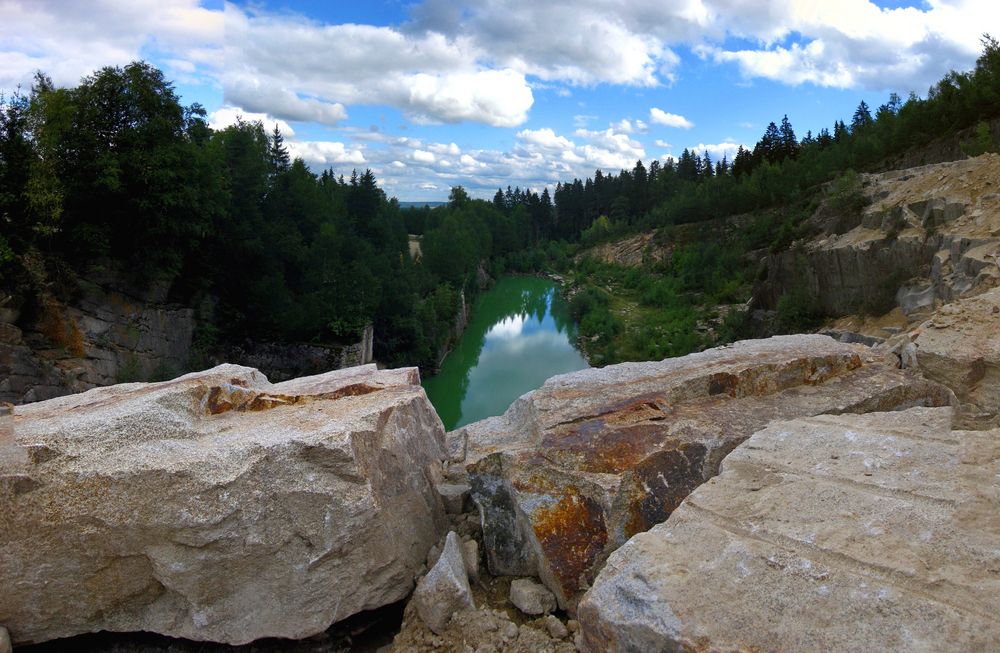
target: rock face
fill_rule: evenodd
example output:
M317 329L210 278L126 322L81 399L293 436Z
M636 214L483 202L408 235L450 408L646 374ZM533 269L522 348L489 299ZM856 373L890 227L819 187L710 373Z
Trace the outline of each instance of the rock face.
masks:
M975 158L865 176L864 194L871 203L864 211L853 215L837 214L821 207L810 220L822 233L804 245L804 254L789 250L767 257L768 279L755 290L755 300L760 306L773 308L782 294L805 284L827 315L838 316L861 311L880 314L897 305L916 320L934 310L936 304L953 300L973 290L993 287L1000 279L1000 270L993 255L1000 251L1000 193L995 184L1000 175L1000 155L988 154Z
M226 365L164 383L119 385L15 408L0 434L0 620L18 644L93 631L150 631L189 639L241 643L264 637L301 638L322 631L338 619L405 598L430 547L445 533L445 513L435 490L443 448L443 428L420 386L416 369L377 371L373 364L272 385L254 369Z
M950 431L951 410L914 408L903 412L815 417L774 424L753 436L724 460L721 474L693 492L665 523L637 536L613 554L578 609L587 652L726 651L963 651L1000 649L1000 483L1000 431Z
M482 512L484 544L489 571L496 575L539 576L558 598L560 607L571 610L606 556L634 535L664 521L692 490L717 473L719 462L731 450L770 421L826 413L868 412L918 406L949 405L955 398L946 388L875 358L870 349L815 335L782 337L740 343L662 362L629 363L553 377L541 388L520 398L502 417L485 419L448 435L451 454L466 461L474 499Z
M364 329L358 342L345 345L322 345L306 343L246 342L241 345L227 348L224 354L224 360L260 370L271 380L280 381L366 364L373 362L373 348L374 332L372 324L368 324Z
M144 298L138 298L96 283L80 281L79 296L72 304L65 304L46 294L39 299L40 307L22 307L16 301L0 306L0 401L15 403L33 402L127 380L176 375L188 365L195 322L193 309L163 302L155 292Z
M994 289L977 296L963 299L940 308L933 317L911 334L919 368L926 376L951 388L965 407L964 415L970 424L997 425L997 417L1000 413L1000 289Z

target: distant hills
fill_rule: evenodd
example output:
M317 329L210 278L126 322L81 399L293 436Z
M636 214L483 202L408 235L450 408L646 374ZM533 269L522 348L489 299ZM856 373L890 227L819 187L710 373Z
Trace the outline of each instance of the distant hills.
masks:
M399 201L398 203L400 208L418 208L427 207L434 208L446 205L447 201Z

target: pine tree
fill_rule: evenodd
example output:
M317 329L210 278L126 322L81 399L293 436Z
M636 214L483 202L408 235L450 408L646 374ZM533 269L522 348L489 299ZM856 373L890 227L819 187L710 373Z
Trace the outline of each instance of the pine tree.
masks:
M852 119L851 132L854 133L858 133L865 130L872 122L872 117L868 105L862 100L853 115Z
M782 119L779 131L780 146L779 147L779 160L783 160L787 158L796 158L798 154L799 144L791 124L786 114Z
M273 131L269 141L269 158L272 170L274 176L288 171L290 167L290 157L287 149L284 145L284 140L277 123L275 123Z

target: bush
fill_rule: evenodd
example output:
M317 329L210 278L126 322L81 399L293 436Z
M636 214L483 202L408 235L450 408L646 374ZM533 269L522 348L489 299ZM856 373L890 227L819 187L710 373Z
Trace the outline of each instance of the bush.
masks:
M830 199L830 205L838 214L853 215L861 212L868 205L868 200L864 193L861 179L857 172L849 169L832 183L832 187Z
M799 288L782 295L779 299L777 306L777 326L780 333L794 333L808 331L819 325L823 319L823 315L816 298L803 288Z

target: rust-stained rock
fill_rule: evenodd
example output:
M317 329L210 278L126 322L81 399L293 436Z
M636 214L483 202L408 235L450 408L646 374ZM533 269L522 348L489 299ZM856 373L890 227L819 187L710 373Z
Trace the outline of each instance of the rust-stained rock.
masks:
M665 523L636 536L613 554L578 607L584 650L593 653L701 651L896 651L919 652L1000 651L1000 431L951 431L952 408L914 408L900 412L859 415L824 415L773 424L749 438L723 461L721 473L691 494Z
M119 385L15 408L0 420L0 618L16 643L36 642L93 631L150 631L189 639L241 643L264 637L302 638L352 614L400 600L410 592L428 550L446 530L446 517L436 488L444 449L443 428L422 390L416 369L378 371L373 364L272 385L251 368L226 365L164 383Z
M553 377L541 388L520 398L504 415L467 426L448 437L453 451L465 451L473 494L483 516L485 556L491 573L538 577L556 594L561 607L571 610L606 556L633 535L664 521L694 488L716 474L720 459L769 421L826 413L866 412L920 406L949 405L955 398L946 388L886 362L864 346L840 343L826 336L808 335L750 341L662 362L624 364Z

